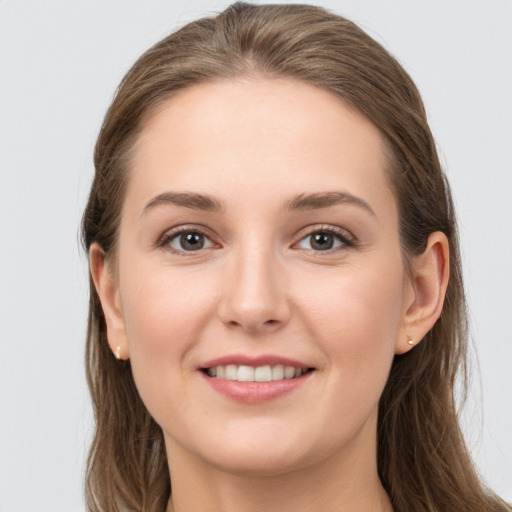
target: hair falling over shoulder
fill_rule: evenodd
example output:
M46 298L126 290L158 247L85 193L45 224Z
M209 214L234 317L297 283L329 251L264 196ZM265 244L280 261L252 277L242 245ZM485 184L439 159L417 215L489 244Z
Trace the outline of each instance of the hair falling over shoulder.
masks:
M138 60L123 79L103 123L94 152L95 177L83 218L82 235L86 251L95 241L103 248L108 262L115 266L116 244L130 152L145 121L156 108L180 90L199 83L252 76L292 78L323 88L353 106L377 126L386 140L391 157L390 178L399 209L401 242L405 261L422 252L429 235L436 230L445 233L450 243L450 280L442 315L421 344L404 355L396 356L379 407L378 442L378 466L380 478L391 499L395 512L498 512L512 509L481 484L468 452L458 423L454 390L455 382L466 384L467 321L456 225L450 191L442 172L420 95L406 72L387 51L353 23L322 8L305 5L253 5L237 1L218 16L193 21L153 46ZM87 465L86 488L87 505L90 512L111 512L128 511L165 512L171 491L169 473L162 431L146 410L137 392L129 361L116 361L107 344L105 318L91 279L86 355L87 375L94 408L96 427Z

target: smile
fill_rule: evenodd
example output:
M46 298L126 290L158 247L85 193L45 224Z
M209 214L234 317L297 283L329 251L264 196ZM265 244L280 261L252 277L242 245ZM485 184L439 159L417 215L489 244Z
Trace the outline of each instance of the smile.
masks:
M301 361L275 354L261 354L257 356L242 354L231 354L204 362L199 368L204 380L213 390L230 399L239 402L255 404L269 401L299 389L307 382L312 380L311 377L316 373L314 368L309 362Z
M280 364L259 366L255 367L246 365L227 364L229 365L222 365L206 368L204 371L209 377L219 379L242 382L265 382L278 381L286 379L292 379L297 378L313 370L309 368L302 368L291 366L287 366Z

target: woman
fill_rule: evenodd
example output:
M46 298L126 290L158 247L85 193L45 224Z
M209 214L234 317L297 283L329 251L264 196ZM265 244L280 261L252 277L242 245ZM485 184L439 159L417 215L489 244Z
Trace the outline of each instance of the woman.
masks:
M511 509L479 483L459 430L452 391L458 370L464 371L466 332L465 307L453 207L417 89L404 71L386 51L353 24L314 6L254 6L238 2L216 17L191 23L148 50L126 75L107 114L95 149L96 174L83 222L83 239L90 256L91 282L87 369L97 420L87 476L89 509L162 511L247 510L497 511Z

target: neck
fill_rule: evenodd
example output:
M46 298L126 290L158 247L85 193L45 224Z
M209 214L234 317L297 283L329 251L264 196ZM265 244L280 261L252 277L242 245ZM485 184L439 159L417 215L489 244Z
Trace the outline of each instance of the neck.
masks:
M375 443L368 443L363 433L351 446L345 446L327 459L288 471L270 472L264 475L251 475L227 471L223 468L216 467L184 450L178 445L167 439L166 443L172 483L172 496L166 512L259 512L263 509L267 512L357 512L392 512L392 506L377 474Z
M222 486L214 476L209 482L199 479L202 485L207 487L210 492L208 497L203 491L198 496L196 487L187 491L183 486L180 490L173 486L173 493L166 512L262 512L294 512L298 510L305 512L394 512L388 497L381 484L376 482L371 488L357 493L349 486L345 487L339 484L334 488L325 485L325 481L309 478L306 486L293 475L291 479L271 477L261 478L224 477Z

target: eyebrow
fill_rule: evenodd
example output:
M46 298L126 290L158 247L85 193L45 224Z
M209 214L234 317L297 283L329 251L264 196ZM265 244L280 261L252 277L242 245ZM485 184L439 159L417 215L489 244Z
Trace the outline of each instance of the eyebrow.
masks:
M303 211L319 209L341 204L351 204L360 207L376 217L375 212L365 200L346 192L334 191L308 194L300 194L294 197L285 204L284 211ZM221 212L225 211L223 204L217 199L209 195L191 192L165 192L153 198L147 203L142 212L141 216L145 214L150 210L158 206L168 204L194 209L207 212Z
M168 204L209 212L222 212L224 209L222 203L216 199L208 195L190 192L165 192L155 197L148 202L142 211L142 215L146 214L149 210L161 205Z
M331 192L327 192L308 194L301 194L291 199L285 206L285 210L297 210L301 211L319 209L341 204L349 204L357 206L365 210L376 217L376 214L369 204L363 199L346 192L332 191Z

